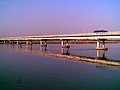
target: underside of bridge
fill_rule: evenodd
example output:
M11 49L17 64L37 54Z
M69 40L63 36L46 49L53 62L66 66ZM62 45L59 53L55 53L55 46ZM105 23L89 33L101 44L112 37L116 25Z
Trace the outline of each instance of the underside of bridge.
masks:
M108 50L108 49L105 45L106 43L110 43L119 42L117 41L112 41L105 39L98 39L94 40L96 39L92 40L84 39L85 40L80 39L82 40L77 40L65 39L51 40L44 39L38 40L32 40L28 39L30 40L0 40L0 44L17 44L22 46L22 44L31 45L32 46L34 44L41 44L39 45L45 47L43 46L47 47L48 44L61 44L61 48L70 48L70 44L96 44L96 50Z

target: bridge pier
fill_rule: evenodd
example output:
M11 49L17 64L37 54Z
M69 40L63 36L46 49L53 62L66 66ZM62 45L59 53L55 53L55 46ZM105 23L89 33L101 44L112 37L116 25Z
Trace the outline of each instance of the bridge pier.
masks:
M18 43L20 46L21 49L22 47L22 41L18 41Z
M41 40L40 42L40 46L44 46L47 47L47 43L45 39L45 41Z
M12 41L8 40L8 43L11 44L11 42Z
M17 40L16 43L19 48L19 45L21 49L22 47L22 41Z
M61 43L61 47L64 48L70 48L70 46L68 40L62 40Z
M15 44L15 40L13 40L12 39L11 44Z
M30 41L30 45L34 44L32 43L34 42Z
M32 45L33 44L32 41L26 41L26 45Z
M10 44L14 44L14 40L8 40L9 45Z
M97 45L96 50L108 50L107 46L106 48L105 45L105 40L107 39L101 39L97 40ZM102 41L102 48L100 45L100 41Z
M16 41L17 46L19 43L19 41Z
M3 43L6 44L6 41L4 39Z
M28 48L29 46L29 41L25 41L25 45L26 43L25 47Z
M29 45L29 41L26 41L26 45Z

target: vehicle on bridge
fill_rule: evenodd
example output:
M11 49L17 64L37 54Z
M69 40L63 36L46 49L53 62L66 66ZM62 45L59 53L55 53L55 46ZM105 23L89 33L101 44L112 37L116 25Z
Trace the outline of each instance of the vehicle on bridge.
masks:
M95 30L94 33L100 33L109 32L107 30Z

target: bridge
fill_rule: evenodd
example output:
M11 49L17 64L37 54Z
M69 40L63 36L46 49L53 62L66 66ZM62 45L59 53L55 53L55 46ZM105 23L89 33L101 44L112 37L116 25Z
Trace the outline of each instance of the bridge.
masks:
M47 48L48 43L46 42L50 40L55 41L53 40L60 41L61 43L61 47L64 48L70 48L70 46L69 41L72 40L90 40L88 41L93 40L95 40L97 45L96 46L96 50L106 50L109 48L105 47L105 44L108 39L109 40L120 40L120 32L102 32L98 33L88 33L72 34L68 34L54 35L50 35L34 36L27 36L11 37L6 37L0 38L0 42L3 44L7 44L5 43L12 44L17 44L22 45L24 41L24 44L28 45L32 45L33 43L33 42L37 41L38 44L38 41L41 46L46 46ZM102 46L100 45L101 43L102 41Z

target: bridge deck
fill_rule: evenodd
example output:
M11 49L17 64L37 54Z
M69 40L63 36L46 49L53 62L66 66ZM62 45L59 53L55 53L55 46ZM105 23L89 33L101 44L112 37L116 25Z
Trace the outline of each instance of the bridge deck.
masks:
M87 33L73 34L68 34L54 35L49 35L35 36L26 36L12 37L8 37L0 38L0 40L46 40L44 39L51 40L55 40L70 39L120 39L120 32L104 32L102 33Z

